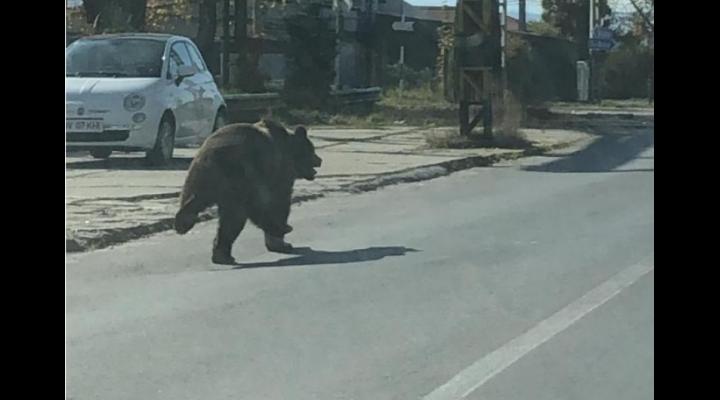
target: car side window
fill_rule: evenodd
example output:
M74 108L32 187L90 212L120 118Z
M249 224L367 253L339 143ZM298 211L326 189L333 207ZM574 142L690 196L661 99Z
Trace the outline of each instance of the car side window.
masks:
M177 76L179 66L189 66L193 64L190 56L187 49L183 43L174 43L171 48L169 54L168 75L168 79L172 79L173 77Z
M198 53L195 48L191 45L187 43L185 43L186 48L189 53L192 60L197 69L202 72L206 70L206 67L201 56Z
M168 62L167 79L173 79L173 77L177 76L178 70L178 65L176 60L173 56L173 54L171 50L170 55Z

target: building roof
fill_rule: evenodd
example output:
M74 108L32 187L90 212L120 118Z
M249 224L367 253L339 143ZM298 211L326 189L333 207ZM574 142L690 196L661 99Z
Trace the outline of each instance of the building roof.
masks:
M448 24L454 23L455 17L455 7L445 6L416 6L417 12L417 18L422 19L428 20L437 21Z

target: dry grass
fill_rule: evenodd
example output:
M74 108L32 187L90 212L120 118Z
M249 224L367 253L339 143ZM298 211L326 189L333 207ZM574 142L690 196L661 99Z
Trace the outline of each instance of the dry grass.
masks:
M488 137L476 133L466 136L461 136L457 128L431 128L425 134L426 143L428 148L445 149L491 148L518 149L525 149L532 146L531 142L525 139L519 131L516 135L498 134Z
M502 112L498 116L498 123L494 130L495 141L502 147L515 148L519 146L526 146L528 142L525 135L519 130L525 120L524 109L521 103L515 97L512 93L508 92L503 100Z
M505 98L503 106L494 108L494 120L495 124L492 137L486 137L479 132L483 128L477 128L469 136L460 136L458 128L441 128L429 130L426 136L426 142L430 148L453 148L457 149L468 148L497 148L520 149L529 148L531 144L520 129L525 118L522 105L509 93Z

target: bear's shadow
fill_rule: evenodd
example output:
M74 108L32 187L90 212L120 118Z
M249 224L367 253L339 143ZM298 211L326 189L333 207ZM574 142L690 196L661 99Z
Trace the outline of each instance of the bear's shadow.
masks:
M294 257L286 258L270 262L244 263L236 263L235 269L305 266L312 265L341 264L354 263L379 260L389 256L402 256L410 252L417 252L418 250L401 246L391 246L389 247L371 247L367 248L342 251L326 251L314 250L308 247L298 247L288 254L297 255Z

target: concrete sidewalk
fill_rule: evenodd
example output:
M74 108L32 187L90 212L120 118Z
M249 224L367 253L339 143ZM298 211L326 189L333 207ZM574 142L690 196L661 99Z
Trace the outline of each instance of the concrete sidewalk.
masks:
M316 127L308 130L324 163L315 182L300 181L296 183L295 199L299 201L321 197L330 193L364 191L399 182L428 179L461 169L490 164L499 160L516 157L591 139L591 135L580 131L556 130L522 130L527 139L533 143L533 148L526 150L494 149L429 149L424 138L438 128L391 127L380 129L347 129L328 127ZM66 235L67 251L81 251L108 246L172 228L172 220L187 169L197 149L177 149L174 164L162 169L152 169L144 165L142 154L118 155L108 160L95 160L83 153L69 154L66 159ZM205 215L204 219L212 218L214 210Z

